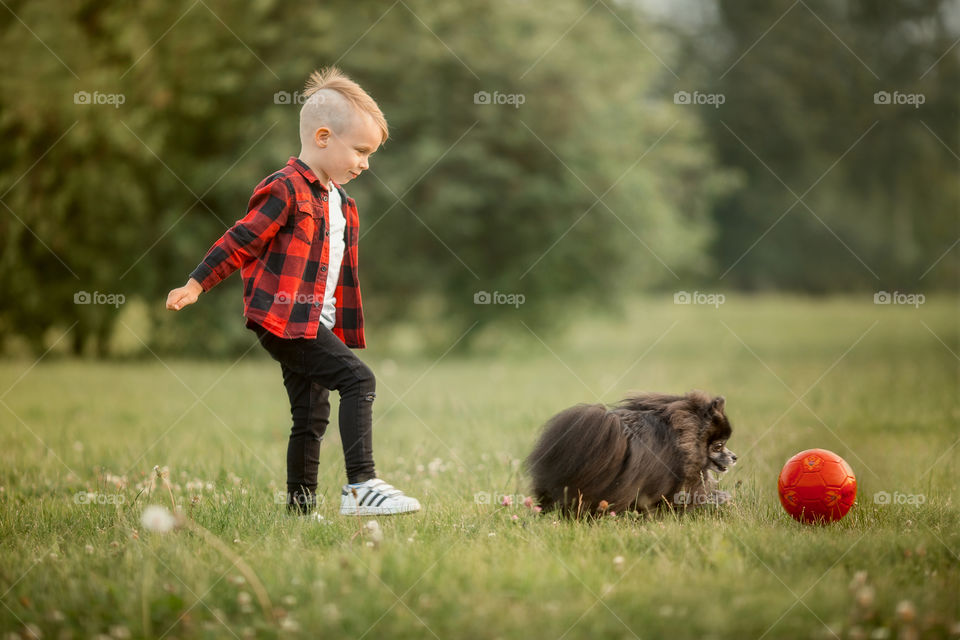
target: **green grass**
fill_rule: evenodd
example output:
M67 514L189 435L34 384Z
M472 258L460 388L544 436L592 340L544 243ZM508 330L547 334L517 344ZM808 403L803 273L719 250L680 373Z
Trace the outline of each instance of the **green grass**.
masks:
M375 348L385 342L373 327L364 357L378 375L374 444L380 475L421 499L425 509L418 515L380 519L385 539L375 547L357 535L358 521L335 513L344 469L334 421L321 453L322 522L287 517L273 499L283 480L288 408L277 365L254 350L238 362L156 361L105 363L52 358L0 363L0 463L0 625L4 631L40 630L44 637L195 637L628 638L894 638L903 630L895 609L905 599L916 607L915 627L924 638L960 635L960 499L957 300L931 299L920 308L872 305L868 296L814 302L795 298L747 298L730 295L720 310L642 299L620 319L579 321L562 335L540 338L522 324L480 343L496 347L471 357L418 358ZM572 403L616 400L629 390L687 391L693 387L725 395L739 464L722 480L736 502L720 510L648 519L621 515L592 522L561 521L518 504L528 490L520 465L544 419ZM828 527L803 526L784 515L776 498L776 474L787 456L813 446L832 449L850 461L859 478L859 501L845 520ZM140 515L146 503L170 504L166 491L138 495L137 484L150 478L154 465L168 466L178 504L233 550L226 554L186 528L162 535L141 530ZM252 568L288 621L284 627L267 619L234 563L239 557ZM922 505L874 503L878 491L924 496ZM862 607L849 585L860 570L867 575ZM517 495L510 507L475 500L475 496ZM81 491L99 491L103 504L76 504Z

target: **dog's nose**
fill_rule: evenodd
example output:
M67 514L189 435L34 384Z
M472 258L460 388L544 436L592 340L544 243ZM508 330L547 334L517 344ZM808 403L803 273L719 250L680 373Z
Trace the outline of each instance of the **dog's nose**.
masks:
M733 463L736 463L738 458L736 454L731 453L731 458Z

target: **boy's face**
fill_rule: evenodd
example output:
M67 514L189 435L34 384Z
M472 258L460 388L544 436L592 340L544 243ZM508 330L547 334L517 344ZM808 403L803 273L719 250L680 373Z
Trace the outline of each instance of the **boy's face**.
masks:
M355 178L363 171L369 168L369 158L380 146L381 134L379 129L367 114L356 114L351 124L338 134L323 126L315 130L314 139L316 146L316 165L330 179L339 184L344 184ZM319 176L322 180L325 176Z

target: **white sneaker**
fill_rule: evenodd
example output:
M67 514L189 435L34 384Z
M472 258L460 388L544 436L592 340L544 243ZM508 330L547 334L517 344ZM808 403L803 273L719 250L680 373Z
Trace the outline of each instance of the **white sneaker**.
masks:
M407 496L401 491L377 478L373 478L355 487L346 484L342 489L340 514L365 516L372 515L388 515L419 511L421 506L418 500Z

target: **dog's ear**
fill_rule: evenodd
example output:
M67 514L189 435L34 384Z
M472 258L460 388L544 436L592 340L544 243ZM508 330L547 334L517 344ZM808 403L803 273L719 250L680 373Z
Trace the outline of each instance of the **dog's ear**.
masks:
M724 414L725 402L725 396L716 396L711 402L709 407L709 411L711 414L722 415Z

